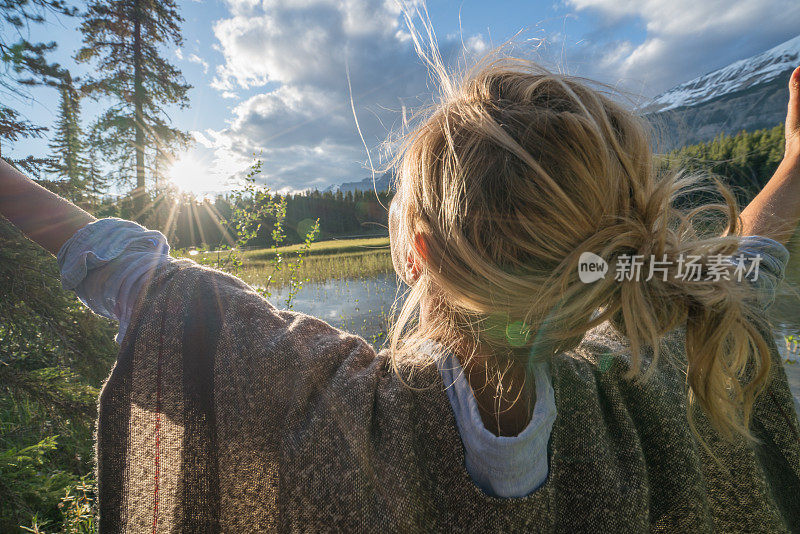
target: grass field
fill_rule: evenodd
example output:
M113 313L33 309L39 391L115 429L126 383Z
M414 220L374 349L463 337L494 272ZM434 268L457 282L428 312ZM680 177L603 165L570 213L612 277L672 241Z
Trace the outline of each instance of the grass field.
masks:
M392 272L392 267L388 237L331 240L312 243L309 253L303 259L303 264L294 272L295 281L316 282L334 279L365 277ZM301 249L302 245L293 245L274 249L263 249L247 250L240 253L243 262L235 274L251 285L266 286L271 276L270 288L277 288L292 282L291 263L295 262L296 253ZM228 256L228 251L211 251L190 255L187 251L180 254L210 266L217 266ZM283 256L280 270L275 268L274 259L278 251Z
M335 255L381 251L389 252L389 237L376 237L374 238L346 239L321 241L312 243L310 248L309 255L317 256L326 255ZM249 250L244 252L244 257L249 260L269 260L275 256L275 251L272 249L257 249L255 250ZM288 254L297 252L304 245L290 245L292 246L280 247L276 250L282 254Z
M295 276L298 281L315 282L336 279L367 277L392 271L391 255L387 249L364 252L355 252L335 254L313 255L303 258L303 264L297 269ZM253 285L265 285L267 279L272 275L271 287L278 287L290 283L291 279L290 269L285 266L277 271L267 258L259 260L246 258L238 274L246 282ZM283 258L286 265L293 261L291 256Z

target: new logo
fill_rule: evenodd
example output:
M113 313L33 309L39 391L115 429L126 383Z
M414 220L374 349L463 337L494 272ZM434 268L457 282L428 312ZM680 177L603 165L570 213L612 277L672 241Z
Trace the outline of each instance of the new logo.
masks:
M578 269L579 279L584 283L592 283L605 277L605 275L608 271L608 263L601 257L591 252L583 252L579 258Z

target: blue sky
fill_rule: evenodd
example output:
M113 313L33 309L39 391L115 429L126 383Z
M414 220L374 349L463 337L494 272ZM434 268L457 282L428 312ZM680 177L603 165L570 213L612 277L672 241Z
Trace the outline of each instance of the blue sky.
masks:
M193 86L189 110L169 110L175 126L193 132L197 141L190 152L177 158L172 174L180 187L202 193L229 189L256 153L264 160L263 181L274 190L298 190L369 177L368 156L355 125L345 73L349 69L356 115L375 166L384 154L386 136L398 130L403 107L410 111L429 101L432 87L413 49L396 0L300 0L292 2L269 0L188 0L179 3L185 19L183 48L163 50ZM550 68L607 82L644 100L677 84L769 48L800 34L800 3L795 0L667 0L447 1L431 0L426 4L443 53L450 56L464 47L472 57L515 36L515 52L530 55ZM30 28L31 39L58 41L59 48L52 58L72 68L78 76L90 73L90 65L77 65L70 59L81 45L77 19L60 19ZM55 90L37 88L29 101L12 103L32 121L49 127L54 122L58 102ZM47 154L47 139L23 141L2 150L5 155ZM82 112L86 124L96 117L104 104L86 101Z

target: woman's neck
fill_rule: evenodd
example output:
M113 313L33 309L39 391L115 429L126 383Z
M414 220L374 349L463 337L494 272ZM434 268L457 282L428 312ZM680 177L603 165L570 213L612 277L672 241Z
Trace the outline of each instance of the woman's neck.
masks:
M460 355L459 359L464 367L466 376L475 396L482 421L489 431L498 436L516 436L526 428L531 419L536 393L532 377L525 377L525 371L514 365L503 372L494 367L485 365L486 360L481 361L481 357L474 357L465 363Z
M533 377L526 377L525 369L518 364L513 364L508 367L498 368L494 355L489 351L479 348L473 351L474 341L465 338L453 344L453 351L465 372L465 376L475 396L482 421L485 427L496 436L516 436L526 428L531 418L536 396ZM424 297L421 303L420 326L424 328L425 324L430 321L431 307Z

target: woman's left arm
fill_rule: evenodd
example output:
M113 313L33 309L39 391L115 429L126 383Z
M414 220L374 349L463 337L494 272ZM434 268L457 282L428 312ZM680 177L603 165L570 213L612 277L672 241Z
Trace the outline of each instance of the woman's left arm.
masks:
M784 244L788 242L800 220L800 66L794 70L789 82L789 91L790 95L785 126L786 141L784 158L773 176L759 193L741 213L742 235L758 235L767 237Z
M789 252L783 244L773 239L763 236L742 236L738 250L731 259L732 263L743 266L742 274L752 285L755 290L756 303L764 310L771 306L776 297L778 287L784 278L787 264L790 256Z
M93 216L61 197L34 182L0 158L0 215L5 217L29 238L53 254L57 254L64 243L74 235L76 231L95 220Z

